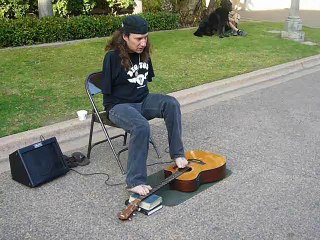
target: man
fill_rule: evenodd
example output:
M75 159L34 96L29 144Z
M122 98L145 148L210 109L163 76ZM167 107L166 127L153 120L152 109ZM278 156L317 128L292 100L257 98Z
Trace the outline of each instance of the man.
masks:
M150 43L148 39L148 23L141 17L136 15L132 15L125 18L120 29L114 32L106 47L106 53L103 64L103 103L109 119L115 124L130 133L126 182L128 191L144 195L148 194L152 186L146 185L147 177L147 167L146 165L149 147L150 131L148 120L155 118L164 118L168 133L169 149L170 157L175 160L176 165L180 168L186 167L188 162L185 158L184 149L181 137L182 128L180 106L177 100L173 97L166 95L149 93L148 86L148 82L152 81L154 73L150 56Z

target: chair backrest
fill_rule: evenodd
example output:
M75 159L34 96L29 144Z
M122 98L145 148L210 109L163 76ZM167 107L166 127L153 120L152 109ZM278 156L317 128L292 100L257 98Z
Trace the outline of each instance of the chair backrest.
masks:
M97 121L109 126L118 127L110 121L107 117L106 115L107 115L105 111L103 110L100 111L96 104L94 99L95 95L102 94L102 72L97 72L90 74L87 78L85 84L86 90L90 101L93 108L93 117L94 121Z
M91 74L87 77L86 84L86 88L88 95L93 96L102 92L102 72L96 72Z

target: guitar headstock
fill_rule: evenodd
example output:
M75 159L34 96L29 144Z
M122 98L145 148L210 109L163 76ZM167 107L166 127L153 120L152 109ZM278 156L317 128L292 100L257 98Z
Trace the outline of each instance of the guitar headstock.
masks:
M124 221L130 219L133 214L138 208L141 201L140 199L135 199L133 202L129 203L129 205L119 213L118 212L118 217L119 219Z

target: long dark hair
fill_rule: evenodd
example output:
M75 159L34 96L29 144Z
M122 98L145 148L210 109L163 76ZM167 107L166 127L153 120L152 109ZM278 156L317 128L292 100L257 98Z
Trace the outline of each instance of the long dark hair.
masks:
M118 49L120 53L119 55L121 59L121 63L127 71L131 66L132 68L131 63L129 55L130 50L129 49L126 42L123 38L123 34L124 35L129 37L130 33L125 33L123 29L117 30L112 34L112 38L108 40L105 49L105 51L114 50ZM143 62L147 62L149 60L151 51L150 48L150 40L148 35L148 39L146 45L146 46L143 51L140 55L140 57Z

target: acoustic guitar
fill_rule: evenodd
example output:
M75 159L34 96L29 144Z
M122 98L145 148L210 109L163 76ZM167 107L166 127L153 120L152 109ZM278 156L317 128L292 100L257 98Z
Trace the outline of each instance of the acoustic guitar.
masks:
M194 191L203 183L207 183L220 180L225 177L226 173L226 161L223 156L208 152L197 150L186 152L186 157L189 162L188 166L180 170L175 164L165 169L164 172L166 178L158 185L152 188L152 189L147 195L141 196L132 202L124 209L117 215L120 220L131 220L132 215L138 208L140 203L145 199L167 184L171 182L171 188L181 191L185 192L189 192Z

